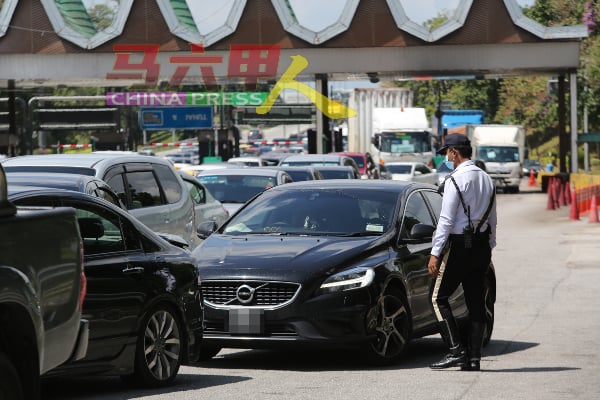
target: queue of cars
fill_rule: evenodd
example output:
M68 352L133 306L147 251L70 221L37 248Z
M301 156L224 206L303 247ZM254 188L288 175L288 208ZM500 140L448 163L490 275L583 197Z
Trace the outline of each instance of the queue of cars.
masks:
M171 163L158 157L97 152L89 154L52 156L26 156L3 160L12 201L20 205L69 206L75 208L83 240L88 293L82 314L90 321L90 342L86 358L54 370L55 375L98 373L116 375L151 386L166 385L174 380L180 366L202 359L210 359L226 346L248 348L305 345L343 346L357 350L363 359L380 365L398 362L411 339L438 332L429 302L432 281L427 274L427 261L442 202L435 185L379 179L362 180L355 160L346 155L295 155L284 158L277 167L241 167L233 163L222 163L212 168L175 171ZM487 278L486 307L488 314L485 342L490 341L494 320L495 278L492 264ZM165 223L177 220L177 213L185 214L186 221L170 232L165 225L154 224L148 215L159 214ZM466 316L464 297L460 290L451 298L459 320ZM345 173L344 179L327 179L326 169ZM390 165L379 170L394 176ZM172 215L169 207L178 208Z

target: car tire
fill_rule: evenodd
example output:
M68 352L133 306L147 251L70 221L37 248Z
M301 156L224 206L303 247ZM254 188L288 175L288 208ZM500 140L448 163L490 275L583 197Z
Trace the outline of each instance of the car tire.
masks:
M495 287L493 279L487 276L485 287L485 320L486 318L483 340L483 347L487 346L491 340L492 335L494 326L494 318L495 310L494 312L495 294Z
M366 331L367 335L375 337L364 348L367 360L370 364L381 366L394 364L400 359L409 344L411 332L411 318L410 311L406 297L395 293L388 292L381 294L375 306L367 313L366 322Z
M198 361L207 361L211 359L215 356L220 352L222 348L218 346L209 345L203 344L201 347L199 355Z
M23 400L24 398L20 378L17 370L12 362L4 353L0 352L0 399L13 400Z
M169 306L161 305L147 313L142 322L137 341L134 374L134 380L146 387L160 387L165 386L173 382L181 365L185 343L185 331L177 314Z

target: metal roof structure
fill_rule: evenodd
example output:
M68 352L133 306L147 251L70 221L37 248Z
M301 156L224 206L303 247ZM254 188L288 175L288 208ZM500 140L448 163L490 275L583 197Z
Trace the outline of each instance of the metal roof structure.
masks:
M84 0L4 0L0 12L0 87L10 79L19 87L67 85L125 87L139 82L139 78L111 79L111 73L118 72L117 53L130 53L133 59L145 45L155 48L156 82L169 81L182 63L173 56L201 56L212 57L208 62L218 83L244 81L231 72L233 49L251 49L260 46L272 46L278 49L276 69L256 74L266 81L280 77L287 69L293 56L300 55L307 59L307 66L296 75L297 79L313 80L317 75L333 80L364 79L374 75L385 78L464 76L493 77L508 75L568 73L579 68L579 41L588 35L585 26L545 27L524 16L517 0L454 0L455 6L446 12L446 21L432 30L410 17L410 0L337 0L330 5L314 0L300 2L289 0L233 0L218 2L203 0L98 0L91 4L104 3L106 18L98 20L99 10L84 8ZM183 83L196 83L204 78L199 67L194 66L187 70ZM331 19L321 26L311 26L318 15L329 10ZM201 51L190 47L190 43L204 46ZM203 5L207 16L197 9L196 3Z

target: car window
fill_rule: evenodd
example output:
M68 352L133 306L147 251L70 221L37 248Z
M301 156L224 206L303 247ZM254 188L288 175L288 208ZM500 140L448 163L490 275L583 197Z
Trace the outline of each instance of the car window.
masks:
M195 204L205 204L206 202L206 197L204 189L198 185L195 185L194 183L184 180L185 185L186 185L191 196Z
M132 209L161 205L162 203L159 187L152 171L136 171L126 173L126 177L132 201L131 206Z
M396 201L394 193L369 191L357 189L343 192L336 190L323 190L279 191L273 196L265 193L232 219L224 229L225 233L233 234L240 233L252 233L259 234L272 233L296 235L345 235L352 234L379 235L389 229L394 212Z
M92 192L91 194L95 196L103 199L106 200L119 207L122 207L121 202L123 200L121 200L109 189L102 186L96 186L96 187Z
M410 233L413 226L420 223L435 226L435 223L432 218L428 208L423 198L419 192L412 192L408 198L404 212L401 229L401 238L410 238Z
M123 178L123 174L117 174L105 180L107 183L117 194L120 200L129 208L130 206L125 189Z
M153 166L161 186L164 192L166 197L167 203L172 204L177 202L181 199L182 195L182 189L180 184L173 170L165 165L159 165L157 164Z
M104 209L94 208L77 203L65 204L75 208L77 217L84 246L84 254L87 256L110 253L135 250L141 249L141 244L137 235L133 234L133 230L123 230L124 224L120 217L116 214Z
M428 200L431 207L434 215L435 215L435 218L439 218L440 214L441 214L442 202L442 195L436 191L423 191L422 193L427 200Z

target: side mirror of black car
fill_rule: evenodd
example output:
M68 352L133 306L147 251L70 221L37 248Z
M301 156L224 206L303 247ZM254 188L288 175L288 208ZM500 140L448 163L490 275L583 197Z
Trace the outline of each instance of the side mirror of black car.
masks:
M204 221L198 225L197 232L198 237L201 239L205 239L218 229L217 224L215 221Z
M432 240L433 234L435 230L435 227L430 225L418 223L414 225L411 229L410 233L410 237L403 239L405 243L414 244L425 243Z

